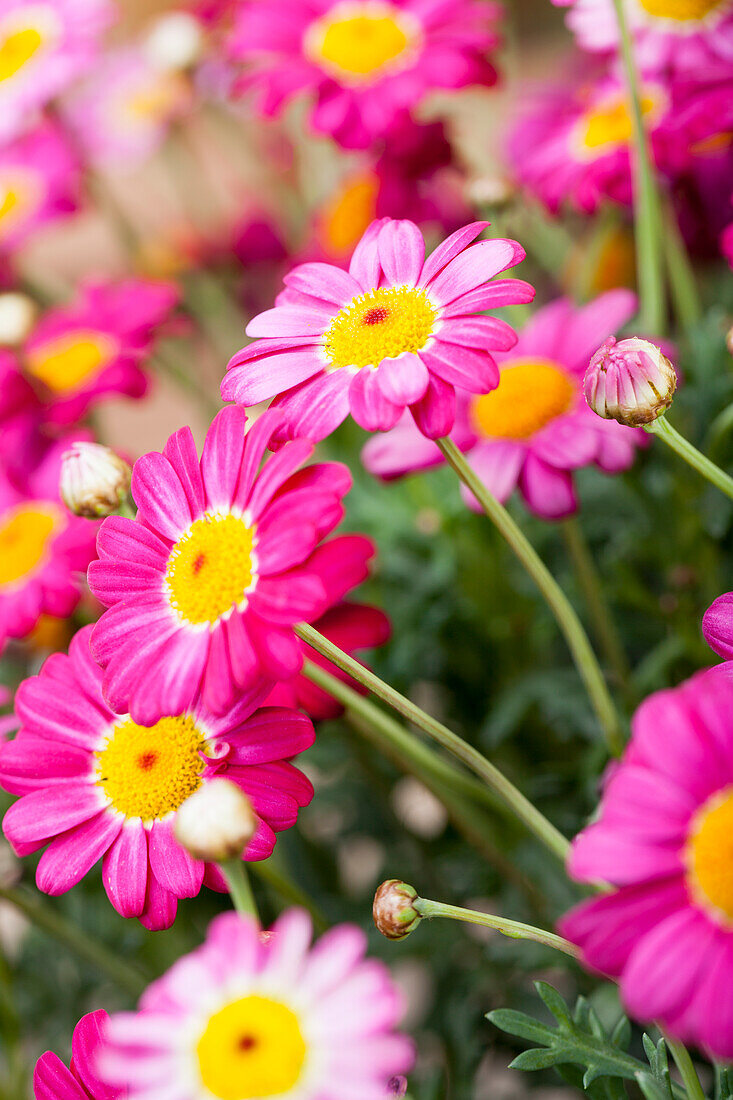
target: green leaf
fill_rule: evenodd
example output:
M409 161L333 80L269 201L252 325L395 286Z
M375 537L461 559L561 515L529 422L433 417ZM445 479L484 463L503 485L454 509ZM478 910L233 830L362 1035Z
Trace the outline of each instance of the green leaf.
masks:
M522 1012L506 1009L500 1009L487 1014L487 1018L499 1029L515 1036L532 1041L547 1043L553 1035L552 1029Z
M558 1060L556 1054L553 1050L545 1048L534 1048L521 1052L512 1062L509 1067L529 1071L533 1071L548 1068L555 1065Z

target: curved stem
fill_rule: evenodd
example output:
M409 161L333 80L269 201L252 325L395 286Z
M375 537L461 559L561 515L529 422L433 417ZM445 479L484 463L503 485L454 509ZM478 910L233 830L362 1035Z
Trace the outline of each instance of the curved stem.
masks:
M615 755L621 755L625 740L620 721L592 647L578 616L564 593L523 533L504 507L494 497L469 465L463 454L451 439L443 438L436 441L446 460L466 486L478 500L483 509L537 585L554 615L567 643L578 671L583 681L605 737L610 752Z
M700 452L668 422L664 416L660 416L653 422L644 427L647 432L658 436L689 464L694 469L730 498L733 499L733 479L707 457Z
M412 905L423 918L443 917L487 927L511 938L530 940L554 948L575 959L580 958L580 950L569 941L551 932L522 923L497 916L418 897Z
M259 917L256 904L247 873L243 860L239 857L229 860L222 861L218 865L225 879L235 909L240 915L253 917L259 922Z
M665 1035L665 1041L672 1054L685 1086L689 1100L706 1100L705 1093L701 1085L692 1060L685 1046L681 1043Z
M344 671L419 728L463 763L481 779L543 843L559 860L565 860L569 847L568 841L504 775L479 752L442 724L427 714L405 697L331 642L308 624L299 624L295 629L296 634L307 644Z

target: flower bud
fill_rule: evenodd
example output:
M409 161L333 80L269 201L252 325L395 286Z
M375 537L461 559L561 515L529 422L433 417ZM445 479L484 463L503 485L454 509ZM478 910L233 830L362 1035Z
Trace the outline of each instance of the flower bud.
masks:
M101 518L114 514L128 497L131 481L131 467L107 446L78 440L63 454L60 477L60 495L68 510L78 516L91 519Z
M222 777L209 780L201 785L178 809L174 824L174 834L179 843L195 858L209 862L219 862L240 857L256 831L258 822L248 797L234 782Z
M23 293L17 292L0 293L0 346L9 347L16 347L25 342L33 327L37 313L37 307L33 300Z
M605 419L614 419L627 426L640 426L653 422L670 406L677 382L676 370L657 346L641 338L630 338L617 341L611 335L592 357L584 378L584 392L586 400L592 410Z
M387 1096L394 1098L401 1098L405 1096L407 1091L407 1079L401 1075L391 1077L387 1087Z
M408 935L423 919L412 903L419 897L413 887L399 880L391 879L382 883L376 892L373 905L373 916L376 927L388 939L401 939Z
M157 19L145 38L144 49L148 59L155 68L165 72L185 70L195 64L201 54L203 37L201 23L193 14L183 11L175 11L163 15Z

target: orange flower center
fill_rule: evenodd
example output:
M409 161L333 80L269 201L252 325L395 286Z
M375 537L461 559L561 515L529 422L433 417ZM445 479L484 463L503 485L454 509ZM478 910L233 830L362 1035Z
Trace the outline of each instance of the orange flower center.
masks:
M44 40L43 36L37 27L31 26L10 31L0 42L0 82L7 80L14 76L38 51L42 47Z
M502 368L498 387L488 394L474 398L471 412L475 430L481 436L493 438L527 439L570 409L576 397L577 386L560 365L540 360L508 361Z
M722 923L729 924L733 923L733 788L729 787L717 793L705 803L694 819L686 850L689 886L694 897Z
M193 523L181 537L171 551L165 575L165 584L170 602L181 618L192 624L214 623L233 608L243 602L255 579L253 556L255 541L255 528L249 526L242 517L230 513L207 515Z
M700 22L713 12L725 6L728 0L639 0L642 7L648 14L656 18L672 20L679 22Z
M33 348L27 353L26 372L45 384L53 393L65 393L75 390L101 372L111 361L117 350L116 342L106 334L89 330L79 330L65 333Z
M414 17L390 3L379 0L344 0L310 25L305 38L305 53L318 65L343 83L366 83L403 68L413 59L420 40L420 29Z
M61 511L50 504L32 506L23 504L9 509L0 518L0 587L9 586L30 575L44 561L50 541L62 522Z
M379 188L379 183L374 173L367 171L348 178L324 208L319 219L319 235L322 247L331 256L339 258L348 256L376 216L376 205Z
M577 136L584 155L593 157L619 147L630 144L633 134L632 122L627 101L622 94L614 94L601 103L595 105L581 117L577 127ZM641 104L642 114L649 130L655 126L662 112L662 97L648 91L642 95Z

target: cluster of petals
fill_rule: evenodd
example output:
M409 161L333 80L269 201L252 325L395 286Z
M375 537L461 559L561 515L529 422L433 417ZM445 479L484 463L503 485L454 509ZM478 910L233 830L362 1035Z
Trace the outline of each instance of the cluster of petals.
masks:
M413 1061L412 1041L395 1030L402 1012L401 998L383 963L365 957L366 937L359 928L344 924L333 927L311 947L311 920L303 910L291 909L280 916L270 930L263 932L254 920L228 912L213 919L204 944L178 961L143 994L137 1011L112 1014L105 1029L105 1044L97 1058L98 1074L114 1087L127 1088L130 1100L164 1096L184 1100L206 1100L213 1095L277 1095L283 1100L385 1100L390 1079L409 1070ZM250 1042L232 1042L237 1035L246 1035Z
M78 161L59 128L51 122L43 121L38 126L0 147L0 196L3 200L0 212L0 251L9 252L16 248L36 230L45 224L70 213L76 209L79 195L80 174Z
M456 423L452 436L482 481L499 500L505 501L517 487L530 510L544 519L558 519L575 512L578 502L572 472L592 463L605 472L614 473L630 467L637 447L645 444L644 432L601 419L587 407L582 391L583 375L599 339L625 324L636 311L636 297L627 290L614 290L579 308L567 299L559 299L539 309L521 331L515 348L496 357L501 371L498 388L484 398L459 390ZM444 458L433 442L421 437L407 417L391 432L368 440L363 452L363 462L371 474L387 479L439 464ZM505 399L502 384L523 376L522 390ZM462 489L466 503L480 511L473 495ZM512 376L504 373L519 366L521 374Z
M189 427L172 434L162 453L152 452L139 459L133 470L132 493L138 508L137 520L114 516L103 521L98 538L99 561L92 563L88 576L92 591L108 608L95 627L91 650L104 669L104 694L112 709L131 712L134 720L149 725L165 714L183 713L202 691L207 707L219 714L231 705L238 691L293 677L302 666L302 647L292 628L299 622L316 620L329 606L326 577L340 544L317 545L340 522L343 512L341 500L352 482L347 468L337 463L314 464L299 470L314 448L310 442L296 439L259 465L281 417L274 409L264 412L245 435L246 416L240 408L227 406L212 422L199 460Z
M85 627L73 637L68 655L57 653L48 658L39 674L24 681L16 694L16 713L21 725L17 736L0 746L0 782L5 790L20 797L6 813L3 823L4 834L20 857L44 847L35 878L39 889L54 896L70 890L103 858L103 882L110 900L122 917L137 917L150 929L166 928L175 920L178 899L197 896L203 884L218 890L227 889L216 867L193 858L174 838L175 812L195 786L223 776L246 792L258 819L257 829L242 856L247 860L267 859L275 846L276 833L294 825L300 808L311 802L312 785L289 760L314 742L313 725L305 715L286 707L261 706L268 687L242 694L224 715L213 715L200 700L188 713L168 715L161 725L130 732L129 716L113 713L102 696L102 672L89 654L91 627ZM113 743L116 753L110 762L104 749ZM152 816L142 817L143 805Z
M611 884L614 890L580 904L560 921L561 932L581 948L582 958L590 967L617 980L626 1009L640 1021L656 1021L672 1036L700 1047L711 1057L724 1062L733 1058L733 1019L729 992L733 963L733 881L730 864L730 843L733 797L733 681L724 666L698 674L677 688L658 692L645 701L634 716L631 743L605 786L598 819L575 838L568 864L569 873L580 882Z
M34 1070L33 1084L35 1100L123 1100L126 1091L113 1088L101 1081L97 1075L95 1065L100 1052L104 1045L103 1032L108 1016L104 1010L87 1013L78 1023L73 1031L71 1064L68 1068L55 1053L48 1051L39 1057Z
M232 358L222 385L222 397L246 407L271 398L283 415L282 438L324 439L350 414L366 431L389 430L408 407L421 432L434 439L449 433L455 419L456 387L483 394L497 386L498 372L493 352L509 350L517 340L514 331L501 319L476 314L505 305L531 301L535 292L528 283L514 279L491 281L496 274L520 263L526 253L511 239L476 240L488 223L475 221L452 234L426 259L424 238L412 221L383 219L373 222L355 249L348 270L324 263L306 263L291 270L274 308L254 317L246 332L257 339ZM367 336L372 342L367 354L376 361L354 366L359 341ZM337 356L328 350L335 330L346 330ZM389 329L396 317L398 331Z
M308 94L313 101L310 119L313 130L333 136L345 148L366 148L382 137L401 113L416 108L432 90L494 84L497 74L485 55L499 43L494 29L501 13L498 5L482 0L319 0L243 0L237 6L234 25L229 41L230 56L245 67L239 81L240 90L253 89L265 116L277 115L295 95Z

